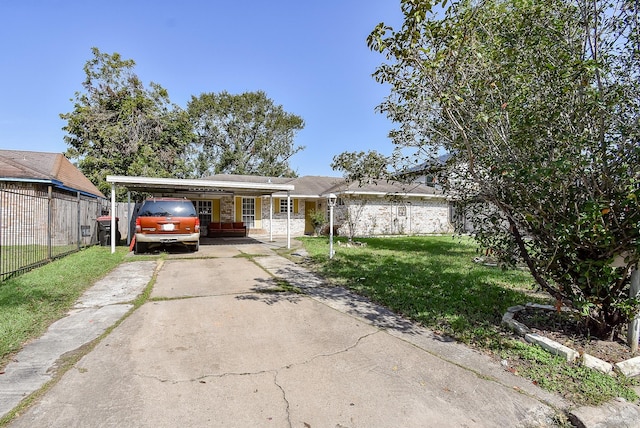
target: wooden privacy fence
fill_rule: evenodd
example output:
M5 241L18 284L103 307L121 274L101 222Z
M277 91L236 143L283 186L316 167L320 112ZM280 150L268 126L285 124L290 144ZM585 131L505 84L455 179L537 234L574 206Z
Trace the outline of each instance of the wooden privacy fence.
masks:
M106 200L83 195L79 192L60 190L51 185L34 183L0 181L0 281L46 263L54 259L98 243L98 232L97 219L108 206Z

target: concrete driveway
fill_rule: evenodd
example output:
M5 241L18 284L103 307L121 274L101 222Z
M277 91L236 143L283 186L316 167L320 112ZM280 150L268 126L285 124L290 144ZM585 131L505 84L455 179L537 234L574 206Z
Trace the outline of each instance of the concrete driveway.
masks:
M555 409L567 406L562 400L509 373L492 359L426 331L340 288L325 286L321 280L292 262L275 254L270 245L229 240L228 245L202 246L198 253L172 256L159 266L150 299L105 337L32 406L12 423L11 427L254 427L507 427L552 426ZM274 276L302 288L303 294L279 292ZM237 257L249 254L257 257Z

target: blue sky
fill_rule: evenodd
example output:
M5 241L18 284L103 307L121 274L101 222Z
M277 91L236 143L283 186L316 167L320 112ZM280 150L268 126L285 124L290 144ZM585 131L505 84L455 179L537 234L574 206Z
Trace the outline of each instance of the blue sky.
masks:
M96 47L105 53L117 53L136 62L135 71L146 86L153 81L167 89L173 103L185 108L191 96L203 93L227 91L233 94L261 90L285 111L301 116L305 121L305 129L297 135L296 143L307 148L292 159L291 166L301 175L340 175L329 167L334 155L347 151L374 149L389 154L393 148L387 134L393 125L374 109L388 94L388 87L376 83L371 75L384 58L366 47L366 37L380 20L397 27L401 22L399 0L329 0L317 1L283 0L258 1L208 0L156 1L120 0L103 1L81 0L8 0L0 2L0 39L3 45L0 60L0 148L7 149L65 152L62 127L66 124L58 114L72 111L74 92L82 90L83 66L91 57L91 48Z

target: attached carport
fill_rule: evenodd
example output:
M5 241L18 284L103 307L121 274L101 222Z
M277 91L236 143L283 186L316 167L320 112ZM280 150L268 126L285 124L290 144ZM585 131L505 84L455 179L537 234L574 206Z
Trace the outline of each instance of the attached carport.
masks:
M276 184L269 182L253 182L217 181L201 179L182 179L126 176L118 176L108 175L106 180L111 186L111 213L116 213L116 193L117 185L126 188L128 192L133 190L143 193L166 196L182 196L187 197L195 195L202 197L207 195L212 196L219 196L223 195L255 197L269 196L270 202L269 215L272 221L273 206L273 200L272 195L277 192L287 192L287 206L291 205L290 192L294 190L294 185L288 184ZM287 248L290 248L291 230L291 217L290 210L287 210ZM116 239L116 234L111 234L111 252L115 253ZM116 222L115 215L111 215L111 231L116 229ZM270 238L273 239L272 224L270 220Z

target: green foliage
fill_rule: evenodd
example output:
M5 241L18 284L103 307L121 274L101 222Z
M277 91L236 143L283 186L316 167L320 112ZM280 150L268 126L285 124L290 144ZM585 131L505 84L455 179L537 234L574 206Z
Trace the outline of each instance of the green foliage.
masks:
M87 62L84 68L86 78L83 84L84 91L76 92L73 111L59 116L68 122L63 128L67 133L64 138L69 147L65 155L77 161L77 166L105 195L111 190L105 179L107 175L125 175L163 177L182 177L185 172L182 155L191 138L190 124L186 115L181 109L170 104L167 90L152 82L147 89L133 72L135 61L122 59L118 53L108 55L93 47L93 58Z
M347 181L365 183L369 181L376 182L377 179L388 178L389 176L388 166L390 162L389 158L375 151L371 151L365 152L361 151L359 152L344 152L334 157L331 166L332 169L343 172Z
M540 287L556 298L584 311L596 336L610 338L639 307L628 298L630 270L640 258L640 78L638 4L626 1L510 0L465 1L452 3L441 16L432 14L431 9L446 2L419 2L404 0L400 2L406 20L398 32L381 23L368 38L370 48L384 54L389 61L374 72L377 80L391 85L392 93L378 108L401 126L391 132L394 145L410 153L396 159L404 165L431 158L434 152L445 151L451 154L447 175L441 180L467 213L477 240L507 261L524 260ZM623 266L614 268L610 264L618 254L624 257Z
M310 220L313 226L315 234L319 234L322 227L327 221L325 212L321 210L313 210L309 213L310 217Z
M260 91L238 95L207 93L191 99L186 110L170 103L168 92L153 81L146 89L134 72L135 61L121 57L118 53L106 54L93 47L93 57L83 66L86 77L82 91L75 92L74 110L59 116L68 122L63 129L68 133L64 138L69 147L65 155L77 162L79 169L106 195L111 189L105 181L106 175L121 175L182 178L199 178L216 173L247 174L273 176L296 176L289 164L289 159L304 147L294 145L295 133L305 126L300 117L286 112Z
M189 153L189 158L192 174L197 178L218 173L275 176L296 176L289 164L290 158L304 147L294 145L295 133L305 127L302 118L290 113L285 112L282 106L277 105L261 91L233 95L224 91L218 94L205 93L191 99L188 105L188 111L196 133L196 140Z

